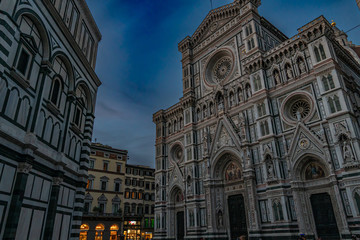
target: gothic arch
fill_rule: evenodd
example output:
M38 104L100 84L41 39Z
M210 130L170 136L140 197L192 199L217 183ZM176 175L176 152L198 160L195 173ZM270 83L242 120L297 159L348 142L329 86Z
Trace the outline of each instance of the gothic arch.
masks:
M293 180L297 180L304 181L306 180L305 173L306 169L310 164L314 163L318 165L324 172L324 177L330 176L331 170L328 166L327 162L325 160L325 156L323 156L317 153L312 153L306 152L308 153L305 153L301 156L297 158L297 159L294 163L292 169L292 176Z
M26 8L22 8L15 14L14 18L18 25L19 24L20 24L21 17L24 16L28 17L35 25L41 36L41 40L43 45L43 60L48 60L50 57L51 53L49 36L44 24L40 17L33 10Z
M169 197L170 203L173 203L173 205L176 201L176 196L180 191L184 198L184 191L179 185L175 184L175 186L174 184L169 192Z
M221 152L216 154L213 159L211 166L211 178L214 179L219 179L219 180L223 178L224 172L227 166L232 162L236 164L241 170L243 169L243 165L241 162L241 155L236 149L229 147L225 147Z

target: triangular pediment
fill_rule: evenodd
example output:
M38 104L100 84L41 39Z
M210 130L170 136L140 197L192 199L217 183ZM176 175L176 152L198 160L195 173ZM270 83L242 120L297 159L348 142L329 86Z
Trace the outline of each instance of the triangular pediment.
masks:
M323 142L314 134L302 123L298 123L297 127L294 134L288 154L290 158L290 162L293 164L300 157L308 153L316 154L320 156L326 156L326 154L323 147Z
M218 151L226 147L233 147L239 149L240 149L240 142L239 138L236 133L236 132L229 121L225 116L218 121L217 128L215 134L215 136L211 144L211 146L210 155L213 156Z
M239 5L235 2L212 10L207 14L207 15L203 21L199 26L191 38L194 43L198 43L200 42L208 36L230 21L238 15L240 11L240 9Z
M170 176L169 183L169 189L172 189L174 185L180 186L179 187L183 190L184 190L183 181L184 177L182 172L179 167L178 164L174 164L174 166Z

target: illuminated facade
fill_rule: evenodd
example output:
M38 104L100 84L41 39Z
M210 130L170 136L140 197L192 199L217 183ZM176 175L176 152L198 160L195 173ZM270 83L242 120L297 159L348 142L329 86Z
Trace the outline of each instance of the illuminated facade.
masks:
M155 239L173 240L194 239L235 239L243 235L250 239L264 240L279 239L298 239L299 234L305 234L308 239L350 239L352 234L360 234L360 122L360 61L358 47L349 42L346 35L322 16L298 29L298 35L288 38L257 12L261 0L236 0L232 3L210 11L193 35L187 37L179 43L178 48L182 55L183 95L178 103L165 110L160 110L153 115L153 120L156 125L156 140L155 144L156 164L155 180L156 184Z
M80 229L93 125L97 90L101 83L94 70L96 62L98 43L101 39L101 35L85 1L86 0L12 0L10 1L0 1L0 148L0 239L54 239L78 239Z
M154 217L154 169L145 166L131 165L127 164L127 151L117 149L94 142L91 146L91 153L89 163L89 175L86 193L84 200L84 216L83 214L80 236L80 240L116 240L125 239L141 240L152 239L153 235Z
M153 239L154 220L155 186L154 169L144 166L126 164L125 192L124 207L124 232L126 239L141 240Z
M123 222L124 187L125 177L125 168L127 160L127 151L117 149L97 143L91 143L91 153L89 161L88 179L86 192L84 200L84 212L82 220L81 232L81 236L80 240L103 240L101 239L119 240L121 235L121 230Z

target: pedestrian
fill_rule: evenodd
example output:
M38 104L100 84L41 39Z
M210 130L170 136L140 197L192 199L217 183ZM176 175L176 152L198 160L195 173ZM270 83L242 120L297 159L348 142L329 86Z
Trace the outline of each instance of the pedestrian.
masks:
M241 235L243 236L240 236L240 240L246 240L246 236L245 235Z

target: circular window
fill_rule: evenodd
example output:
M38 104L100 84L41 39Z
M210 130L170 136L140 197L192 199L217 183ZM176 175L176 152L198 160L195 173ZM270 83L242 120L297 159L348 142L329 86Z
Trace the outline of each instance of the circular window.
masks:
M178 144L176 144L176 145L172 147L171 152L172 159L176 161L177 162L181 162L183 159L183 151L182 147Z
M226 57L223 57L216 62L214 69L214 77L216 82L220 82L226 78L229 74L231 70L232 64L230 57L224 56Z
M308 93L304 92L300 92L302 93L296 93L289 96L283 101L282 108L283 116L285 121L289 123L293 124L300 120L301 121L307 121L313 115L314 111L314 103L311 97Z
M299 100L295 102L294 102L291 107L291 114L294 119L297 119L299 115L302 119L303 119L307 117L309 115L310 111L310 106L309 102L303 100Z
M234 68L234 58L233 54L230 50L224 49L223 49L214 54L208 61L206 65L205 76L204 75L205 82L209 85L214 85L219 84L226 80L231 74Z

